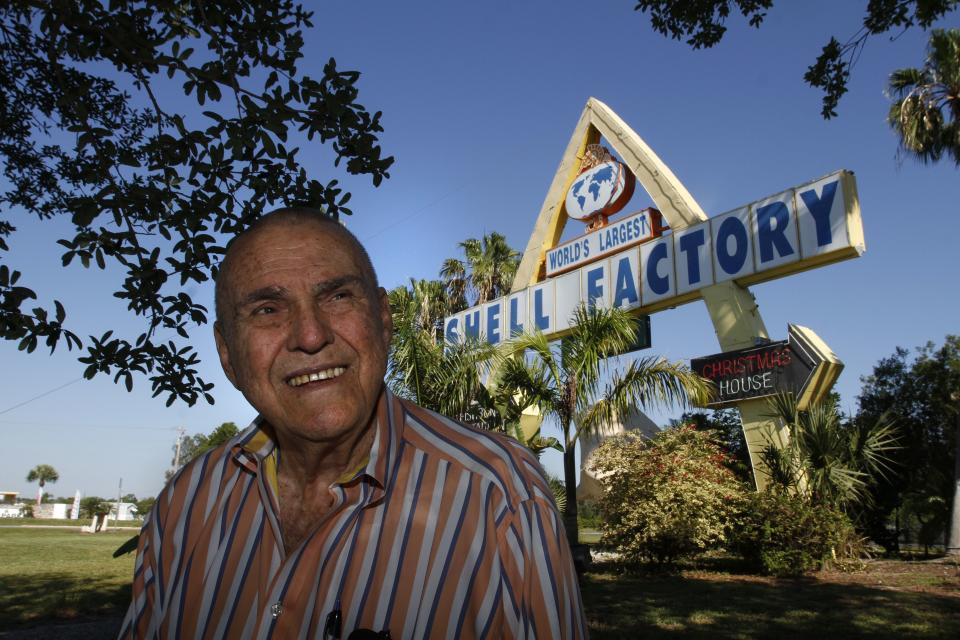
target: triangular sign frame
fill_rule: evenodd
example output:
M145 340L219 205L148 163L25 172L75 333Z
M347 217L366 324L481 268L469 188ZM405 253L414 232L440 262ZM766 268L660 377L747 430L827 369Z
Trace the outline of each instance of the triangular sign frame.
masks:
M671 228L677 230L707 220L707 216L699 205L673 173L639 135L603 102L591 97L588 101L574 130L540 211L513 283L512 291L519 291L544 279L545 254L558 244L566 223L565 196L577 175L587 146L599 142L601 136L614 149L651 198Z

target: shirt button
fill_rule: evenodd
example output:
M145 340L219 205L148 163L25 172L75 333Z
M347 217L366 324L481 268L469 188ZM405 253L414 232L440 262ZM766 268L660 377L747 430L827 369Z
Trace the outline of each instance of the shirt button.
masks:
M280 602L275 602L277 603L272 604L270 608L271 614L273 618L278 618L281 613L282 613L283 607Z

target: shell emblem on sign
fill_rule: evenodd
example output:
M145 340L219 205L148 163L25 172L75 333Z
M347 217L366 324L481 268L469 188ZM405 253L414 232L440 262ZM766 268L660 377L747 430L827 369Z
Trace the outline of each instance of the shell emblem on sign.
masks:
M576 177L567 194L565 204L567 214L571 217L585 222L598 216L607 216L621 210L632 197L635 186L635 177L623 164L615 160L608 160L585 171Z

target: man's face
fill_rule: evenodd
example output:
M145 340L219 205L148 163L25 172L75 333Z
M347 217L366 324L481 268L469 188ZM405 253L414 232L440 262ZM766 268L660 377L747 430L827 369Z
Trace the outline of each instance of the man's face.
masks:
M281 222L264 226L240 239L231 250L230 263L221 277L225 277L222 314L223 323L215 328L217 347L226 375L283 439L319 442L338 440L367 426L382 389L392 326L388 302L383 289L376 290L355 247L336 227L307 222Z

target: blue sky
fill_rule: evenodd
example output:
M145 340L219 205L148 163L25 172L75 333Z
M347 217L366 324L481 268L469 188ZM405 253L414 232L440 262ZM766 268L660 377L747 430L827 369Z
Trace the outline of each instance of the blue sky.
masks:
M341 68L361 70L360 103L383 112L383 148L398 160L381 188L333 169L328 149L311 149L309 171L324 182L336 176L353 194L351 228L368 248L385 287L436 276L443 258L458 255L457 242L498 230L519 250L525 245L562 154L587 99L595 96L616 111L661 157L710 216L715 215L842 168L856 173L867 247L863 257L752 287L772 339L784 339L788 321L813 328L847 364L837 386L847 410L854 410L861 377L897 346L912 347L960 331L955 240L960 230L960 173L952 165L928 166L895 158L896 138L884 121L889 104L882 91L893 68L922 65L926 35L918 31L868 41L834 121L820 119L820 94L802 82L802 75L832 34L843 40L858 29L866 2L778 2L759 31L732 20L726 40L711 50L697 51L653 32L646 16L633 12L631 2L537 2L326 3L306 37L305 72L317 76L331 55ZM165 407L139 379L132 394L105 378L76 382L16 409L7 409L79 378L83 369L69 352L22 354L10 343L0 343L0 430L4 463L0 467L0 489L36 494L24 476L36 463L52 464L61 474L53 494L115 495L121 477L124 491L153 496L160 490L178 425L189 433L208 432L225 420L245 425L255 414L221 374L208 327L193 335L206 379L215 383L216 405ZM110 294L115 286L110 274L60 267L56 240L70 228L16 218L20 230L13 238L10 261L41 294L65 301L74 330L83 336L112 327L133 338L140 331ZM696 302L652 317L653 353L682 361L719 350L704 304ZM189 288L197 300L212 303L212 286ZM558 460L547 457L546 466L558 474Z

